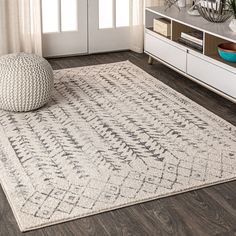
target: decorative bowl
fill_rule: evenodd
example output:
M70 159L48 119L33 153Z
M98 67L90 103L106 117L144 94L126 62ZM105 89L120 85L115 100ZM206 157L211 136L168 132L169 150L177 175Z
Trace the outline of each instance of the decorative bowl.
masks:
M236 62L236 43L223 43L219 45L218 46L218 52L221 58L222 58L227 61L234 62Z
M217 0L214 2L210 0L201 0L196 4L197 10L198 8L199 13L202 17L208 21L216 23L220 23L225 21L229 19L233 14L232 12L227 5L222 2L224 1L217 1Z

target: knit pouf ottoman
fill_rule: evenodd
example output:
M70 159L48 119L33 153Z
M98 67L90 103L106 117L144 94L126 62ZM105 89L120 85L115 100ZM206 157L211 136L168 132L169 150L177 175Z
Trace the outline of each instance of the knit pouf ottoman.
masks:
M43 58L39 56L33 54L21 53L16 54L11 54L0 57L0 109L11 111L21 112L33 110L41 107L47 103L50 98L53 87L53 72L51 67L49 63Z

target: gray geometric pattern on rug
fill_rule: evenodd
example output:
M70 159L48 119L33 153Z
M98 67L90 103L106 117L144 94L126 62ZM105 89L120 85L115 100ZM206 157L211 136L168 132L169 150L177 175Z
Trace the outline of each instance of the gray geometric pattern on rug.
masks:
M170 88L132 64L126 61L118 63L60 70L54 72L55 76L55 87L52 99L48 105L36 111L25 113L15 113L0 111L0 125L1 129L0 142L0 179L5 192L21 230L25 231L102 212L207 186L232 180L236 178L236 131L235 127Z

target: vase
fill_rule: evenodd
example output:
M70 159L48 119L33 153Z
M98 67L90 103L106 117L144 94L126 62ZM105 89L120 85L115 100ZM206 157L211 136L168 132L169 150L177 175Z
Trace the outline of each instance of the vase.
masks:
M229 28L234 32L236 32L236 19L232 19L229 25Z

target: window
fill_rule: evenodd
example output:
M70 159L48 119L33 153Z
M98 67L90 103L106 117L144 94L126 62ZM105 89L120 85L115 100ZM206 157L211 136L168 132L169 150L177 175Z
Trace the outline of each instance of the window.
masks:
M113 28L113 0L99 0L99 27L100 29L109 28Z
M122 27L128 27L130 24L130 0L99 0L99 29L111 28Z
M116 0L116 27L126 27L130 25L130 4L129 0Z
M78 30L77 13L78 12L77 5L77 0L42 0L42 7L43 29L43 33L49 33L65 31L74 31Z

